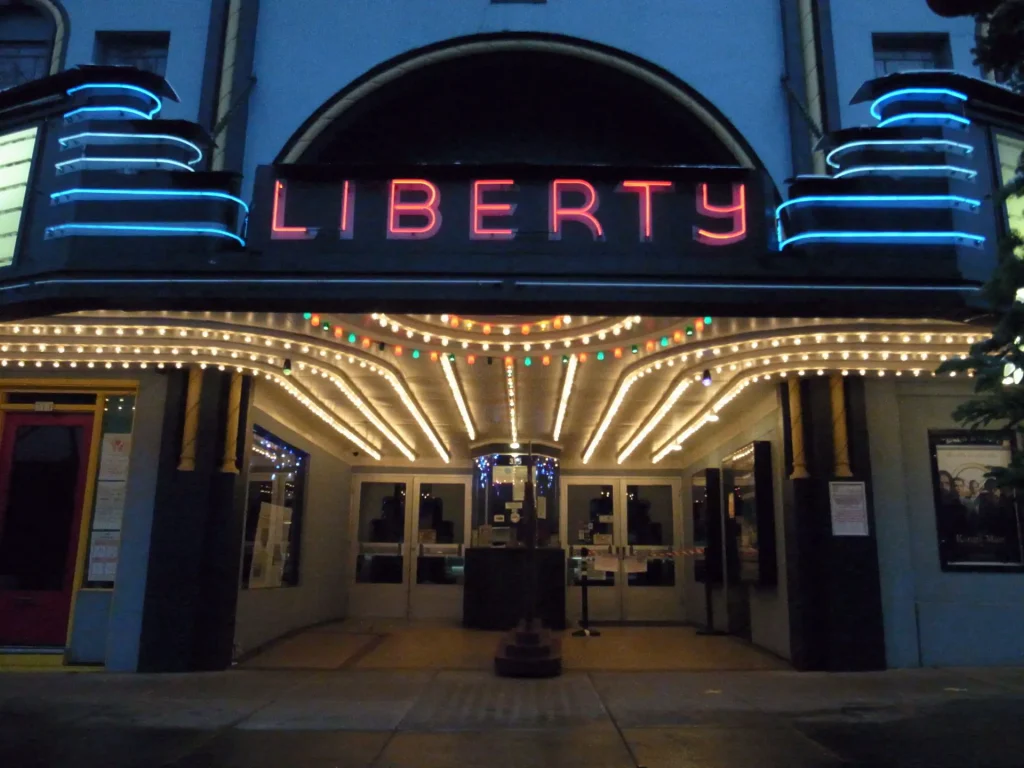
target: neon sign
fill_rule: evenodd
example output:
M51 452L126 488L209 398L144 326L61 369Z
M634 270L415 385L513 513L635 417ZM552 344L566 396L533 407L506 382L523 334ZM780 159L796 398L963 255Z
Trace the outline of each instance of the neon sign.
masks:
M442 233L446 213L460 203L446 200L438 184L424 178L395 178L387 181L385 238L391 240L428 240ZM692 211L699 217L692 230L692 239L701 244L718 247L743 241L748 235L748 212L746 183L718 184L714 193L709 182L690 185ZM594 243L606 240L601 206L609 196L601 194L593 183L579 178L555 178L547 183L547 239L560 242L566 232L576 229L576 236L585 231ZM521 189L514 178L470 180L468 204L468 239L510 241L517 239L516 213L520 204L513 201ZM652 243L656 237L655 221L681 213L670 209L680 205L678 200L655 204L655 198L677 191L677 184L669 180L644 180L624 179L612 189L612 194L631 196L636 210L633 237L640 243ZM271 240L302 240L315 238L325 226L311 223L295 224L288 221L309 218L289 208L289 181L274 179L270 234ZM344 179L335 187L341 209L337 229L339 239L354 239L357 225L355 209L361 185L357 179ZM714 194L723 202L710 201Z

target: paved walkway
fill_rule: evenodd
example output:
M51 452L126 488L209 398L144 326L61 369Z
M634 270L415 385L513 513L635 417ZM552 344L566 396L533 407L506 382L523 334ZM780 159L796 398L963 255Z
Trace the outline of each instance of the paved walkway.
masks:
M243 667L253 669L381 669L490 670L501 633L467 630L451 624L362 619L345 621L314 628L274 644L258 655L243 662ZM563 633L563 665L566 670L593 671L641 671L768 670L789 668L784 661L760 649L731 637L707 637L698 635L693 627L612 626L600 628L600 638L573 638L570 631Z
M684 672L571 672L552 680L508 680L480 670L240 670L190 675L0 674L0 766L234 768L348 768L358 766L412 768L556 766L598 768L838 768L925 767L932 768L1021 768L1024 758L1024 669L922 670L859 674L823 674L780 671Z

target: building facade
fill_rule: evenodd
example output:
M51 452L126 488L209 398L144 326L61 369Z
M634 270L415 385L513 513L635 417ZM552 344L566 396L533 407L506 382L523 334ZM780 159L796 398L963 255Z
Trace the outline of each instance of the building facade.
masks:
M455 3L246 0L177 0L161 3L25 0L0 6L0 529L0 651L122 671L217 670L293 630L344 617L432 618L502 629L523 604L517 559L528 539L542 548L541 611L553 626L578 620L582 574L588 573L591 620L708 623L780 655L799 669L845 670L1024 662L1024 540L1017 503L984 476L1020 448L1009 432L964 433L950 414L972 391L970 378L935 371L989 333L988 309L979 290L994 267L999 237L1023 226L1019 204L992 202L1024 148L1024 101L973 66L974 22L936 17L925 4L871 1L471 0Z

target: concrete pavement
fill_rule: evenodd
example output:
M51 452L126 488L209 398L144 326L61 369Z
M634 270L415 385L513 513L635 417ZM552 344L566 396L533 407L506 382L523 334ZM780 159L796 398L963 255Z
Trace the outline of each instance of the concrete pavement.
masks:
M790 671L611 672L573 671L553 680L506 680L481 670L239 670L190 675L0 674L0 766L64 766L113 768L150 766L247 768L388 766L402 768L558 766L599 768L726 767L803 768L917 766L932 768L1020 768L1024 763L1024 669L914 670L856 674L799 673Z

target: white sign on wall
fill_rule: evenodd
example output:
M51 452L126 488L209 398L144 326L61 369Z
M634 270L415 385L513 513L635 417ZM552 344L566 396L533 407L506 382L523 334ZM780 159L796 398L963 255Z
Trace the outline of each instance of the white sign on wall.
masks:
M833 536L869 536L868 514L865 483L849 481L834 481L829 484L832 531Z

